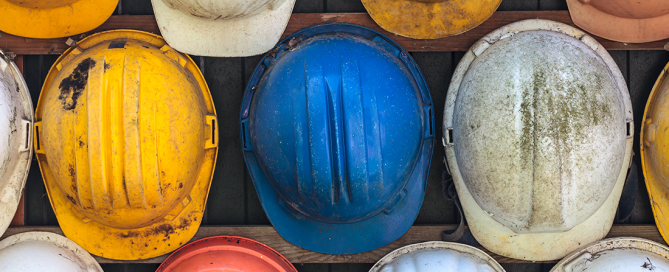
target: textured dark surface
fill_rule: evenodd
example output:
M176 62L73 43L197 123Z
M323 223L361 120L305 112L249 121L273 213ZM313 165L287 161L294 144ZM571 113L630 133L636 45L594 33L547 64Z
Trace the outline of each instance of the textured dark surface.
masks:
M205 58L193 56L203 72L212 93L220 124L220 146L216 168L203 221L204 225L269 225L245 166L240 146L239 131L239 112L243 92L249 77L260 59L260 56L244 58ZM619 66L627 82L632 100L636 127L634 151L638 155L638 136L646 100L657 77L669 58L669 53L662 51L612 51L611 54ZM435 53L416 53L412 54L422 71L428 83L434 104L437 130L435 139L441 139L441 119L446 94L451 75L463 52L439 52ZM453 203L444 199L441 194L441 173L444 168L442 161L444 152L438 140L434 152L430 176L424 202L415 224L454 224L456 220ZM57 220L50 206L36 160L32 164L26 188L26 225L57 225ZM36 104L43 81L58 56L24 56L25 79L31 92L34 106ZM365 12L360 0L296 0L294 13L341 12ZM566 10L567 6L564 0L504 0L498 10ZM654 224L644 181L640 176L638 197L632 215L624 224ZM299 271L359 272L368 271L372 264L294 264ZM144 15L153 13L150 0L122 0L116 14ZM155 271L157 264L104 264L105 271ZM531 264L502 264L507 271L530 272L549 271L553 264ZM635 157L640 168L639 158Z

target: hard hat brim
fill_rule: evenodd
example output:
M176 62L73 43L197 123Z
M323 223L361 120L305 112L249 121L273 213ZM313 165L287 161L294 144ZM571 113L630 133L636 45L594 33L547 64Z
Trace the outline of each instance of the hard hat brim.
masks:
M44 153L36 152L37 158L50 201L60 226L64 234L92 254L107 258L121 260L138 260L156 257L170 252L187 243L196 233L200 225L212 179L218 150L217 147L207 149L197 177L189 195L190 202L182 202L184 206L178 205L172 211L183 208L177 215L170 219L166 216L157 222L141 228L129 229L116 228L94 221L76 211L66 193L61 190L48 163L47 157ZM120 39L135 39L150 43L159 48L166 46L164 40L159 36L149 33L132 30L115 30L93 34L80 41L76 46L65 51L53 65L47 76L36 108L35 117L38 121L42 119L43 103L42 99L51 91L50 87L58 75L60 65L73 57L69 54L79 54L81 51L105 41ZM183 56L189 64L185 66L192 74L194 79L199 85L210 113L215 114L213 102L204 78L194 62L185 53Z
M406 195L390 210L381 212L367 219L355 222L338 224L319 221L290 211L281 204L283 201L261 167L250 145L244 145L244 157L263 208L273 226L282 237L292 244L311 251L328 254L353 254L369 251L391 243L406 233L413 224L423 202L431 161L434 138L431 132L422 139L416 162L404 188ZM298 36L307 38L324 33L339 32L359 35L363 33L383 39L393 46L408 59L406 63L420 89L421 94L431 104L430 95L423 77L413 59L395 42L375 31L360 26L342 23L332 23L314 26L300 31L283 40L276 48L283 48L293 37ZM249 113L257 85L266 71L268 54L261 60L252 77L246 89L241 111L241 121L249 117ZM242 141L246 141L244 134L245 128L240 129ZM431 129L426 126L425 130Z
M340 224L328 223L293 214L281 205L281 198L271 184L256 161L255 155L247 153L246 158L249 169L262 205L270 221L278 233L285 239L292 244L311 251L328 254L354 254L369 251L391 243L406 233L412 225L419 212L424 196L427 173L422 171L414 171L405 187L407 194L395 207L390 214L382 212L368 219L352 223ZM431 151L432 144L426 144L421 151L420 158L416 165L416 169L421 169L430 163Z
M639 43L656 41L669 38L669 28L665 27L669 24L669 14L651 18L641 19L623 18L606 13L590 5L583 4L578 0L567 0L569 11L574 24L593 34L610 40L629 43Z
M165 5L164 0L152 0L155 17L162 35L169 45L181 52L200 56L223 57L238 57L258 55L267 52L278 42L286 27L291 16L295 0L286 0L278 7L272 10L267 9L256 15L231 19L219 19L215 20L196 17Z
M40 9L36 8L30 8L14 4L6 0L0 0L0 10L4 11L0 19L0 30L7 33L18 36L32 38L40 38L44 39L65 37L79 34L93 30L102 24L110 17L117 6L119 0L80 0L69 5L53 8Z
M495 12L502 1L498 0L478 0L474 1L468 0L444 1L432 3L413 0L361 0L364 6L374 21L385 30L398 35L415 39L435 39L460 34L476 27L488 19Z
M526 233L517 233L497 221L486 211L481 208L473 197L466 185L460 171L454 148L450 145L445 147L446 158L470 229L477 241L487 249L499 255L523 260L542 261L556 260L561 258L580 247L585 243L589 243L605 237L612 225L630 163L632 151L633 137L626 137L625 157L615 185L603 204L589 218L566 232ZM554 31L579 39L595 51L607 66L616 68L610 70L618 88L626 120L633 120L632 106L624 79L615 62L603 46L582 31L568 25L548 20L532 19L517 22L501 27L482 38L467 51L455 71L448 91L444 112L444 135L448 133L445 129L452 127L456 101L464 77L476 57L479 56L495 42L516 33L524 31ZM630 127L632 134L634 129Z

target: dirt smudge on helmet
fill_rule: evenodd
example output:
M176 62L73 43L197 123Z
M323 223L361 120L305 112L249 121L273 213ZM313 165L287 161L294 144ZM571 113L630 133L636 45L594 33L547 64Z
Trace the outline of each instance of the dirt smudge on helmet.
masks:
M86 58L80 62L74 70L69 76L62 80L59 86L60 94L58 98L62 103L64 110L72 110L76 108L77 100L84 90L88 80L89 71L95 66L96 62L90 58Z
M179 224L174 224L166 223L157 225L153 227L147 228L143 230L131 230L126 233L121 233L117 235L122 238L135 238L152 237L156 237L163 236L162 242L167 241L173 234L182 232L182 231L190 226L192 222L197 221L196 218L191 219L187 217L180 220Z

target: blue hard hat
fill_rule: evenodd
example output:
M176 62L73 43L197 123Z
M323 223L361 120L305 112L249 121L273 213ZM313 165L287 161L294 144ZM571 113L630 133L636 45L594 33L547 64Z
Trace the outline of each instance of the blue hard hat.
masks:
M263 207L269 219L280 235L293 244L312 251L329 254L352 254L372 250L390 243L404 234L414 222L423 200L432 153L434 124L431 99L426 83L414 60L399 45L378 32L352 24L334 23L311 27L298 32L284 40L265 56L256 69L246 90L241 112L241 135L245 159Z

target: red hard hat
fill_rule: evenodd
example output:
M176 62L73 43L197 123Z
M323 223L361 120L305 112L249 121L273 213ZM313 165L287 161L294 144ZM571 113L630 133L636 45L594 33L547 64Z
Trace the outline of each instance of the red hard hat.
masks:
M283 256L273 249L259 242L247 238L232 236L215 236L202 239L196 241L185 245L174 252L162 263L156 272L199 271L216 271L265 272L297 272L293 265Z

